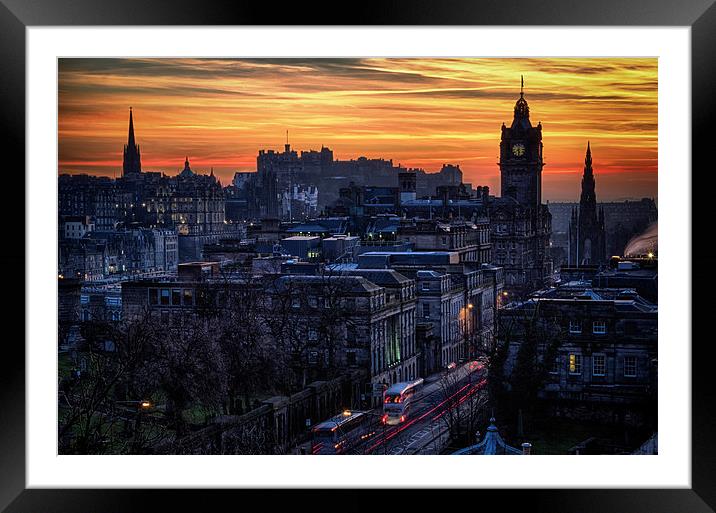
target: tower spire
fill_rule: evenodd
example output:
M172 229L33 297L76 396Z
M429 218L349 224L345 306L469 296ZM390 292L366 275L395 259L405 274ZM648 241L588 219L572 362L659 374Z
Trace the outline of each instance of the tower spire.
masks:
M129 146L131 148L135 146L135 139L133 123L133 117L132 108L130 105L129 109L130 113L129 119L128 142L128 148Z
M521 76L521 87L520 94L522 98L524 94L523 90L524 88L524 79L522 74Z
M123 152L123 175L129 174L140 173L141 171L140 153L139 148L136 144L134 131L132 106L129 106L129 118L128 139Z

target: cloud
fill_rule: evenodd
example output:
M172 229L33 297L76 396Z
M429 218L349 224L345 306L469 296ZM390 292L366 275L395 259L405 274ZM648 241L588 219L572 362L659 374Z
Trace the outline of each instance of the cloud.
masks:
M443 162L459 163L469 181L495 186L501 123L510 121L522 74L533 121L542 121L547 168L565 178L560 183L545 181L545 197L578 188L585 143L590 139L603 172L612 175L624 171L624 184L638 196L656 186L648 180L632 180L632 176L651 176L657 169L657 59L417 59L411 58L291 59L59 59L59 139L60 171L77 167L111 176L121 165L121 149L126 140L128 107L134 106L136 132L144 160L173 173L189 151L196 161L213 167L222 180L229 179L236 169L252 170L258 148L281 148L288 128L293 148L329 146L341 160L364 154L388 158L407 166L416 163L434 171Z

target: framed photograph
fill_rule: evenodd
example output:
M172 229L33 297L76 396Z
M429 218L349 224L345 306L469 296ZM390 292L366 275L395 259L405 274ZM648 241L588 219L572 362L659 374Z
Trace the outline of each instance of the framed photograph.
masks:
M8 200L24 217L25 242L7 254L9 290L24 290L26 301L10 300L9 327L24 315L23 335L7 337L3 395L0 506L8 511L111 511L202 508L219 494L254 494L257 500L296 499L272 489L290 489L313 509L328 500L360 508L362 489L389 488L417 505L423 488L460 491L466 501L509 500L539 511L712 511L716 502L709 344L693 330L708 317L709 298L692 295L692 274L705 292L712 283L708 214L691 209L708 203L715 104L716 8L711 1L690 0L677 11L665 2L550 3L549 8L526 2L360 5L339 23L325 12L216 3L157 5L4 0L0 9L5 151L26 173L9 172ZM700 186L692 190L692 169L701 163Z

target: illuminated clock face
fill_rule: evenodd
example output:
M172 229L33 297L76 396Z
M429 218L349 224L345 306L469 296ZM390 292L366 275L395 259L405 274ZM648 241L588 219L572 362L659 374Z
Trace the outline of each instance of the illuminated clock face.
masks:
M512 147L512 153L516 156L523 156L525 153L525 146L522 144L517 143L519 144L514 144Z

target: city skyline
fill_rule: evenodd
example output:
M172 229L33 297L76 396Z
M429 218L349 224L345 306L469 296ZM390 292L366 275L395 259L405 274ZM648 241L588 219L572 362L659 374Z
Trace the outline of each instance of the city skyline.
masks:
M543 123L545 152L544 199L552 201L577 201L586 143L591 142L599 201L657 196L657 59L412 59L59 59L59 172L121 176L122 146L126 141L129 106L133 107L137 143L141 146L143 170L177 174L187 155L193 168L208 172L211 167L225 185L236 171L255 171L258 149L282 149L287 133L292 147L300 151L329 146L340 161L361 157L392 159L394 163L435 172L445 163L460 165L466 181L499 191L499 132L502 122L509 124L515 100L519 95L520 75L525 76L525 97L530 104L532 123Z

